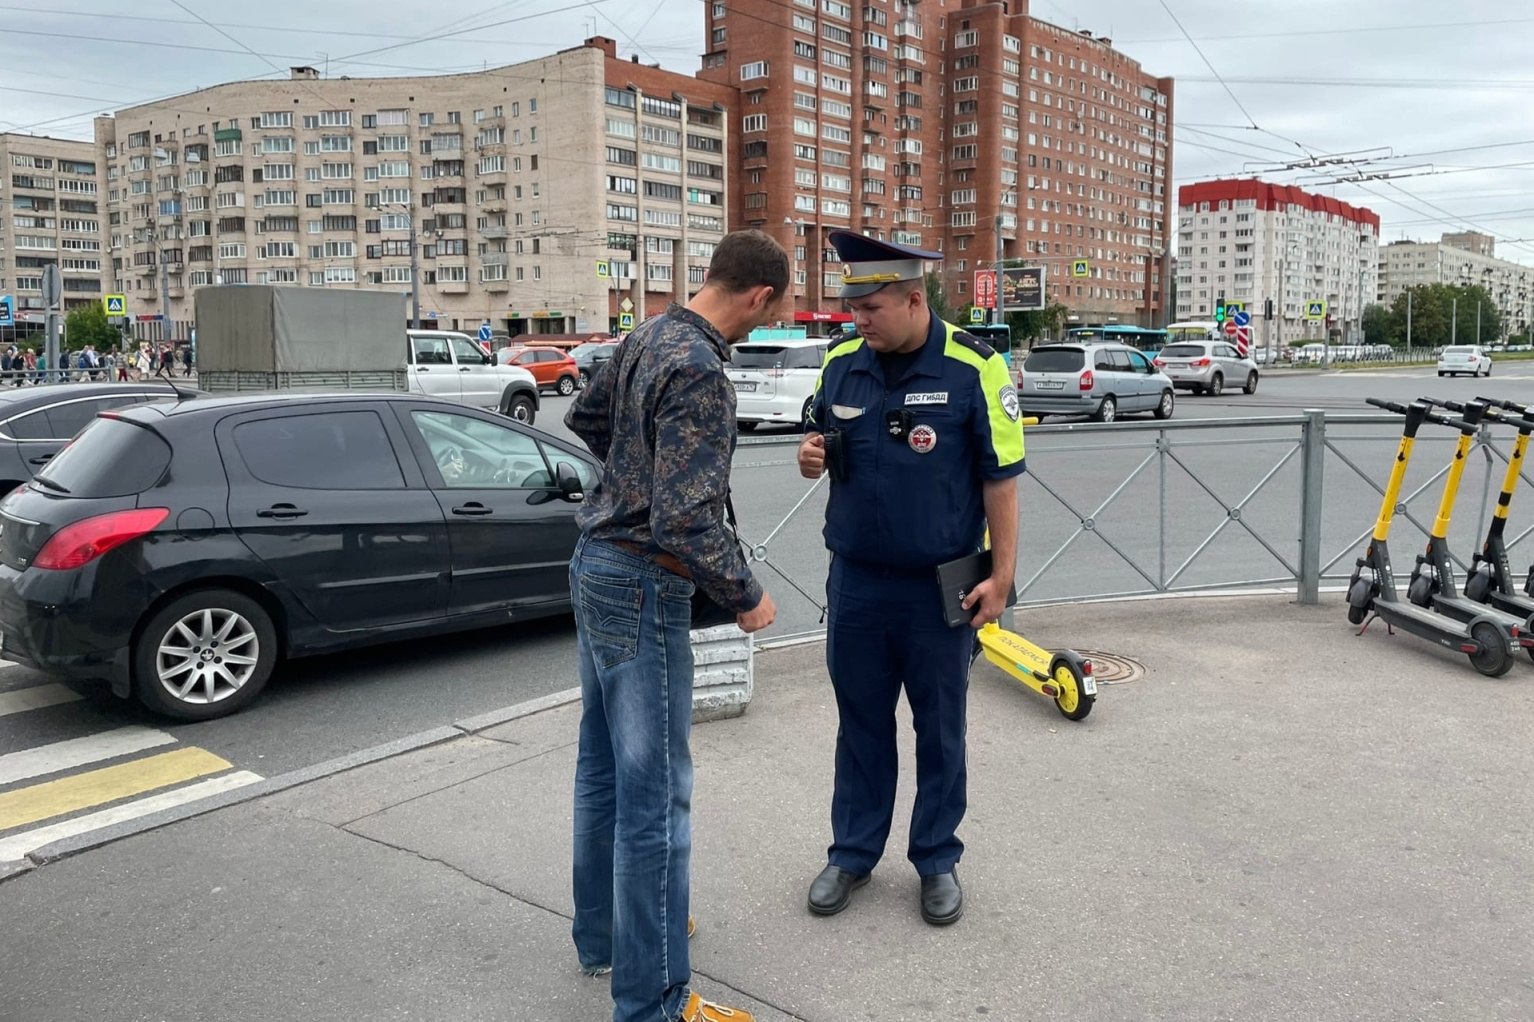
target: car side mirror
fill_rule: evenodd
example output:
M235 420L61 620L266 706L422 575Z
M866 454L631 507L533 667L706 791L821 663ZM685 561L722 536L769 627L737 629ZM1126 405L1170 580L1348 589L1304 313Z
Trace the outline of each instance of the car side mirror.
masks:
M481 355L481 364L486 365L491 365L494 361L493 356L487 354Z
M568 462L559 462L556 466L555 475L557 488L564 499L571 502L580 502L584 500L584 491L580 478L573 465Z

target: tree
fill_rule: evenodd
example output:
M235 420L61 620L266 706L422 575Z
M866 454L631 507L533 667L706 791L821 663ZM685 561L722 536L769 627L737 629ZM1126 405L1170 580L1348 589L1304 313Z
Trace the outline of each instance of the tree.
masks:
M1036 339L1047 336L1054 336L1062 330L1070 311L1067 307L1057 302L1050 302L1044 310L1028 311L1008 311L1007 321L1012 333L1014 344L1023 347L1031 347Z
M1386 306L1379 304L1370 304L1364 310L1362 320L1365 344L1374 345L1387 344L1398 347L1404 337L1404 333L1398 334L1394 331L1391 313Z
M928 304L932 311L942 320L952 322L941 275L936 272L928 272L925 278L926 295Z
M65 347L69 350L81 350L87 345L94 345L98 352L107 350L121 342L122 338L118 330L110 324L103 308L99 303L93 302L70 311L65 319Z
M1390 332L1405 344L1407 340L1408 304L1410 308L1410 344L1415 347L1436 347L1452 344L1490 344L1500 339L1503 319L1496 305L1484 288L1478 285L1454 285L1435 283L1410 288L1397 297L1390 309ZM1479 339L1476 333L1479 309Z

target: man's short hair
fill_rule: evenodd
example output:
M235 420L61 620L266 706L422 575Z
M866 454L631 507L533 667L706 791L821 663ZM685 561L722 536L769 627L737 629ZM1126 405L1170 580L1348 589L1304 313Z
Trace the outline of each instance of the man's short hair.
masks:
M790 274L789 260L786 252L778 242L759 230L742 230L727 234L716 247L707 274L707 284L736 294L761 286L771 286L779 298L787 292Z

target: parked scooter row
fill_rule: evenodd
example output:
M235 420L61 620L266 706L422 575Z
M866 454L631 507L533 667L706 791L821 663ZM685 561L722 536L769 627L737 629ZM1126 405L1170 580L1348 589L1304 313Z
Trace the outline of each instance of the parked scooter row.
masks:
M1348 620L1365 630L1370 614L1397 628L1466 654L1475 670L1494 678L1508 673L1520 649L1534 659L1534 567L1521 594L1515 590L1504 539L1505 524L1534 424L1534 410L1512 402L1482 398L1463 404L1426 398L1407 405L1370 398L1367 403L1404 416L1403 432L1373 534L1363 557L1358 559L1348 590ZM1455 429L1460 432L1425 552L1418 555L1403 597L1397 586L1388 549L1388 535L1418 432L1426 422ZM1447 541L1450 518L1476 434L1486 422L1506 423L1519 429L1493 522L1482 550L1475 555L1463 592L1458 589ZM1456 413L1456 418L1436 411L1435 407Z

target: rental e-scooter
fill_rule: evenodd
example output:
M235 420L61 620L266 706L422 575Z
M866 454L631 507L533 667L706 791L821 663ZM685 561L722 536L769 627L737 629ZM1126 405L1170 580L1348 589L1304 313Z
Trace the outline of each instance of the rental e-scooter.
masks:
M1477 399L1491 406L1487 411L1488 418L1514 426L1519 431L1512 447L1498 500L1482 549L1473 555L1471 570L1462 589L1467 597L1515 614L1534 614L1534 568L1531 568L1522 593L1516 590L1505 541L1506 524L1534 427L1534 409L1509 401L1486 398ZM1453 403L1444 402L1444 407L1458 411Z
M1457 588L1452 560L1447 541L1450 519L1473 444L1488 409L1484 402L1472 401L1458 406L1461 416L1455 424L1461 432L1455 447L1453 461L1446 475L1442 497L1425 552L1416 556L1407 591L1410 602L1467 622L1489 613L1504 626L1524 650L1534 646L1534 625L1529 612L1515 613L1466 597ZM1418 398L1419 403L1431 407L1435 405L1447 407L1447 403L1430 398Z
M1388 536L1417 434L1424 421L1460 428L1460 421L1436 414L1422 403L1403 405L1369 397L1368 403L1404 417L1403 431L1376 523L1364 556L1358 559L1348 589L1348 621L1365 631L1370 613L1392 626L1467 655L1476 671L1491 677L1501 677L1511 669L1516 653L1522 648L1512 630L1488 612L1468 621L1457 620L1437 611L1407 602L1398 592L1388 549Z

